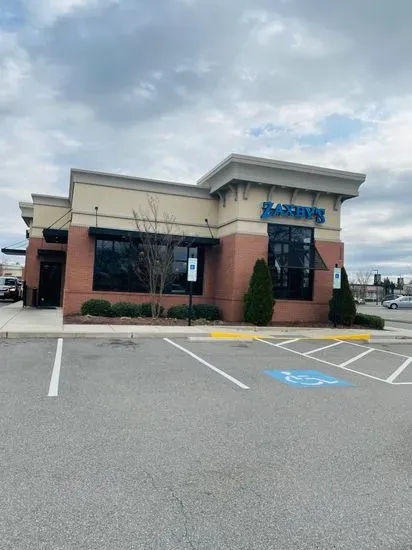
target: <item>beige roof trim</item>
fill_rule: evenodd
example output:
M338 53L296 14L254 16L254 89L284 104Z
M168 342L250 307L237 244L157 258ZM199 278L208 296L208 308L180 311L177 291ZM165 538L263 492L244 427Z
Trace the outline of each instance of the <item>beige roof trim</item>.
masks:
M21 216L25 223L27 227L31 227L30 226L33 220L33 216L34 208L33 203L23 202L19 202L19 207L21 212Z
M207 186L208 180L233 163L244 164L251 166L271 168L281 170L285 170L329 177L352 180L360 183L364 182L366 178L366 174L327 168L313 165L309 165L258 157L236 154L232 153L197 181L197 185Z
M74 184L77 183L96 185L142 191L178 195L199 198L209 198L207 190L198 187L197 185L163 180L159 180L148 178L136 177L125 175L77 169L71 169L70 176L70 191L69 196L72 201Z
M60 196L49 195L37 194L32 194L33 204L49 206L53 206L64 207L69 209L71 207L69 198Z

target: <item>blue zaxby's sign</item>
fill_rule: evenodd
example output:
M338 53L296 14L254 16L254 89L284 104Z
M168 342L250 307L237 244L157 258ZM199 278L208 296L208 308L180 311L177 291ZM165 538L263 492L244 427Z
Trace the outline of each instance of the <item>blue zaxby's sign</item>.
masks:
M291 204L283 204L279 203L276 205L271 201L265 201L262 206L262 210L261 219L265 219L273 217L290 217L304 219L315 219L315 222L319 224L324 224L326 220L325 217L325 209L321 208L304 206L299 206Z

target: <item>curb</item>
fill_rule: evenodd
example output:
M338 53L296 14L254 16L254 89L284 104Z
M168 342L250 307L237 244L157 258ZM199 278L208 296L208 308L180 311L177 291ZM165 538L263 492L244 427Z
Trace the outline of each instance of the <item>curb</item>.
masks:
M364 334L358 334L340 335L326 336L318 339L331 340L354 341L370 341L371 337L371 334L366 333Z
M214 339L247 339L268 338L273 338L267 335L254 333L255 334L247 333L240 333L220 332L209 332L209 338Z
M237 340L270 339L284 339L284 336L274 335L259 335L247 333L211 332L209 334L209 339L216 340ZM371 335L366 333L362 334L351 334L320 336L305 336L298 334L290 334L289 332L288 337L295 337L304 340L332 340L355 341L369 342L371 338Z
M407 345L412 345L412 338L408 337L404 338L398 338L400 337L396 338L379 338L370 340L370 344L372 345L377 344L391 344L404 345L409 344Z
M174 338L172 339L188 338L188 334L164 333L160 334L156 333L149 333L113 332L96 332L84 333L56 331L56 332L7 332L0 332L0 340L3 339L13 340L18 339L54 339L58 338L69 339L100 339L104 338L109 339L155 339ZM206 332L203 337L208 337ZM202 337L201 333L197 336Z

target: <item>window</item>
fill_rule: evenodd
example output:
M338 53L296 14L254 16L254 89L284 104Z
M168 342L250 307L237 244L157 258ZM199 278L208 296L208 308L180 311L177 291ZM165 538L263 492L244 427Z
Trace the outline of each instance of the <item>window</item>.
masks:
M93 290L106 291L133 292L148 293L148 286L137 277L135 267L141 245L127 241L115 240L104 240L96 239L94 269ZM198 257L198 280L193 285L193 293L200 296L203 291L203 278L204 256L203 248L193 247L176 247L173 268L174 275L170 284L165 289L164 293L181 294L187 294L189 290L187 279L187 262L189 257Z
M11 286L11 285L15 285L17 284L17 280L13 278L0 277L0 285Z
M277 224L268 224L269 243L268 248L268 262L276 298L296 300L312 300L313 292L313 269L315 254L313 228L301 227Z

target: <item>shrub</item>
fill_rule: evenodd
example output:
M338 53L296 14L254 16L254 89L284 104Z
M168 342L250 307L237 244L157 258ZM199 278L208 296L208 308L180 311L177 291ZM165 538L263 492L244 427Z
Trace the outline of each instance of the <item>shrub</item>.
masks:
M184 304L173 306L168 310L167 315L169 318L178 319L186 319L188 318L189 310L188 305Z
M355 317L354 324L358 325L373 329L383 330L385 325L385 320L379 316L362 314L363 313L357 313Z
M138 317L142 316L142 308L140 304L131 303L127 302L119 302L112 305L111 309L111 313L112 317Z
M145 303L141 304L141 313L142 317L152 317L152 303L148 302L150 303ZM164 311L164 307L159 305L156 307L158 308L159 316L163 315Z
M341 277L341 289L335 290L332 298L329 302L329 320L333 322L335 319L335 307L336 309L336 323L341 325L348 326L352 325L354 322L356 314L356 307L351 289L350 290L348 279L345 268L342 266Z
M244 320L259 326L264 326L270 323L272 318L274 301L273 294L273 287L269 269L265 259L258 259L255 264L253 273L251 277L248 290L244 298Z
M218 307L214 305L208 304L194 304L193 307L193 317L197 319L204 319L210 321L215 321L221 319L221 313Z
M210 321L220 320L221 316L220 311L218 307L213 305L207 304L194 304L192 307L192 319L204 319ZM175 319L188 319L189 313L189 309L188 304L182 304L174 306L168 309L167 316Z
M111 305L109 301L100 299L89 299L82 304L81 309L81 315L104 316L111 316Z

